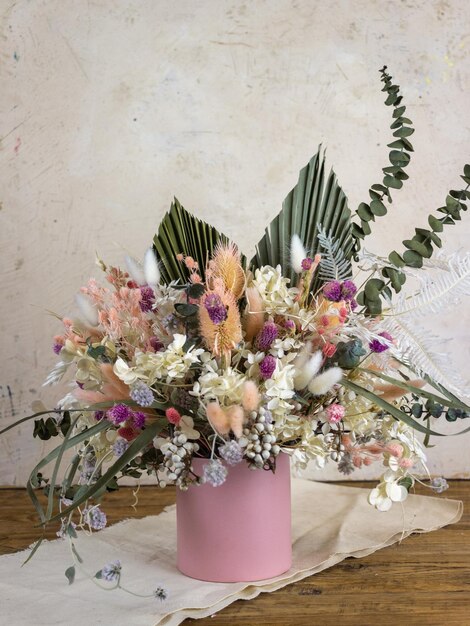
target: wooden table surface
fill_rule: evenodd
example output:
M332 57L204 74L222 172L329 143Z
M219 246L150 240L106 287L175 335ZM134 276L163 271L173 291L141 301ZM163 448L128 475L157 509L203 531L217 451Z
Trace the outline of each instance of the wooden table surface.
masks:
M445 497L464 500L464 515L459 523L431 533L411 536L400 545L396 544L362 559L350 558L325 571L269 594L262 594L252 601L237 601L211 618L184 621L199 626L239 625L244 626L330 626L416 625L437 626L470 626L470 481L452 481ZM33 542L37 534L35 513L24 489L0 489L0 555L25 548ZM129 488L124 488L106 498L105 508L110 524L125 518L157 514L166 506L174 501L174 491L170 489L159 491L152 487L142 487L139 493L139 505L136 512L129 506L133 499ZM352 483L356 486L368 487L372 483ZM51 539L55 536L55 529L51 528L48 534Z

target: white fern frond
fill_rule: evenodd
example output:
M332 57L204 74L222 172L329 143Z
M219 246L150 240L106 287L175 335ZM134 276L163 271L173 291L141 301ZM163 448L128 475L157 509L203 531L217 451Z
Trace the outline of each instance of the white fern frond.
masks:
M323 227L319 225L317 238L321 246L321 259L319 269L319 276L321 280L331 281L332 280L345 280L351 278L351 267L349 262L345 257L340 245L339 241L335 241L331 233L327 234Z
M421 281L420 289L412 296L407 298L400 296L392 306L391 313L400 316L413 316L428 315L432 313L440 313L459 304L463 297L470 295L470 253L462 257L455 256L446 260L448 269L438 272L436 276L430 276Z
M448 354L435 352L436 347L444 341L432 335L427 331L419 329L417 325L407 318L395 316L389 318L382 327L394 337L394 344L390 349L391 354L406 364L419 376L426 375L460 397L469 395L468 385L450 365Z

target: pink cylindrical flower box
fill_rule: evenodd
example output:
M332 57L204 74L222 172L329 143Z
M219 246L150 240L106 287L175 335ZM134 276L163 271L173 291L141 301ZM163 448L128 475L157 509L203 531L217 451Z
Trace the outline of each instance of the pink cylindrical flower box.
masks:
M182 573L193 578L214 582L241 582L262 580L280 575L290 568L292 559L291 530L290 460L288 455L281 453L277 459L275 473L261 469L251 470L245 462L229 467L226 482L217 488L207 484L192 486L186 491L177 490L177 566ZM202 475L204 465L209 460L193 458L193 466L196 473Z

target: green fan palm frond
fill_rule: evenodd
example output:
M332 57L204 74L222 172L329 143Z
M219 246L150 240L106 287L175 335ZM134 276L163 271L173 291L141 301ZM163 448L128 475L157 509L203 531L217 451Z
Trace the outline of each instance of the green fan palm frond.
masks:
M169 210L164 217L153 240L154 249L160 262L162 278L165 283L178 280L183 284L187 282L188 274L183 264L177 260L176 255L181 254L192 257L199 264L200 274L204 280L206 263L218 241L225 243L229 241L228 237L218 232L215 228L191 214L175 198Z
M347 198L339 185L335 174L332 169L327 176L325 170L325 153L320 149L300 172L298 182L285 199L280 212L267 228L263 237L256 247L256 253L251 262L251 267L255 269L265 265L275 266L281 264L283 271L283 275L293 280L296 274L290 265L289 248L292 236L297 233L311 257L322 250L317 238L320 226L325 230L342 249L344 255L349 262L353 245L351 219L351 213L347 205ZM321 280L317 277L312 286L315 291L321 286Z

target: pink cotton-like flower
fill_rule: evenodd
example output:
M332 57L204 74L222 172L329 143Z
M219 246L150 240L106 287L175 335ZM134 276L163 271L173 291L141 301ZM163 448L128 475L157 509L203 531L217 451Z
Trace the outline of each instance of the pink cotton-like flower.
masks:
M345 409L342 405L334 403L328 406L326 410L327 419L330 424L335 424L342 420L345 414Z
M403 447L401 444L397 443L392 443L387 446L386 449L391 455L397 458L401 458L403 454Z
M181 419L181 416L179 412L173 407L167 408L165 413L167 418L170 423L174 425L178 425Z
M333 356L335 353L337 348L335 344L329 343L327 343L323 346L322 351L325 357L329 358Z
M399 466L402 468L409 468L413 467L414 463L414 462L412 459L408 458L402 458L399 462Z

